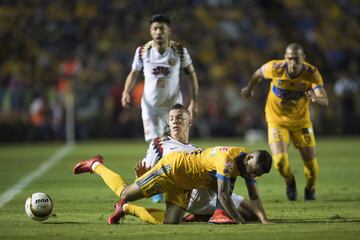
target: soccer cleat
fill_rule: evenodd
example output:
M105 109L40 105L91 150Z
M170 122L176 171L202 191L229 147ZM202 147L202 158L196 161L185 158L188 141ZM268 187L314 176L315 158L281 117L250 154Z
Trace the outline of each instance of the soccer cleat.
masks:
M297 191L296 184L294 176L293 176L291 181L286 183L286 192L287 196L290 201L296 201L297 199Z
M183 218L183 222L208 222L211 216L212 215L202 215L194 214L190 214L188 215Z
M108 224L118 224L120 220L122 220L123 219L125 215L125 210L124 212L123 205L127 202L123 199L117 202L115 206L115 210L112 215L108 218Z
M153 195L151 198L152 202L157 203L159 203L163 201L163 194L155 194L157 195Z
M315 193L315 188L310 189L306 188L304 190L304 199L307 200L316 200Z
M81 161L77 163L73 169L73 173L75 174L88 173L86 172L91 173L93 172L92 167L92 165L96 162L98 162L102 164L104 163L103 157L100 155L98 154L88 160Z
M208 222L212 224L237 224L237 222L233 219L228 216L227 215L225 211L226 210L220 209L216 209L213 215L209 220Z

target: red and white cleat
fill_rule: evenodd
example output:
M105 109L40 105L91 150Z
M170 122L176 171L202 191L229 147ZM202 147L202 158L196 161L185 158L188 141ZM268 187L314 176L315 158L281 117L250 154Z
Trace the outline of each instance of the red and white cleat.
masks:
M122 220L123 219L125 215L125 210L124 212L123 205L127 202L124 200L119 200L116 204L115 206L115 210L112 215L108 218L108 224L118 224L120 220Z
M220 209L216 209L213 215L209 220L208 222L212 224L237 224L237 222L233 219L228 216L227 215L225 211L226 210Z
M103 157L100 155L98 154L88 160L81 161L75 165L75 166L73 169L73 173L75 174L88 173L93 173L92 166L95 162L98 162L102 164L104 163Z

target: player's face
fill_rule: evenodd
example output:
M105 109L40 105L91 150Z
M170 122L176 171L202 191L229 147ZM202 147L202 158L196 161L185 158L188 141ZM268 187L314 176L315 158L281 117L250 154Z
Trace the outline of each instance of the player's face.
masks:
M302 69L305 58L304 53L300 50L287 49L285 55L285 59L287 63L288 69L288 73L291 75L296 75L300 73Z
M185 111L181 109L174 109L169 112L169 122L170 132L172 137L178 140L183 140L181 139L177 139L180 137L185 135L183 134L188 134L190 126L191 126L191 122L189 114Z
M244 159L244 163L246 170L245 176L243 177L250 178L254 178L263 174L263 172L258 163L257 164L257 160L259 153L257 152L253 152L248 154L247 155Z
M169 37L170 32L170 28L169 27L166 23L154 22L153 22L150 27L150 33L152 37L156 44L162 45L162 44L167 42Z

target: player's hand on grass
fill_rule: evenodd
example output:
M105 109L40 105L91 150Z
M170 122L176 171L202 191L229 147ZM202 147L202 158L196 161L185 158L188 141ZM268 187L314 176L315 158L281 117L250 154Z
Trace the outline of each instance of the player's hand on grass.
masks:
M145 162L139 161L136 166L135 169L135 171L136 177L140 177L147 172L150 168L147 168Z

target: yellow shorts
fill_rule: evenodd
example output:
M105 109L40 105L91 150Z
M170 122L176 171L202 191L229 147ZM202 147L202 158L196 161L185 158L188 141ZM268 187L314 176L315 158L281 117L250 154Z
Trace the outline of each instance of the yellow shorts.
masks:
M138 178L135 182L139 187L147 199L155 194L164 193L166 203L169 202L182 208L186 209L190 200L191 190L185 190L177 187L168 175L172 174L171 167L172 169L171 159L163 159L150 170L142 176Z
M294 143L295 147L299 148L300 147L315 147L316 145L315 137L311 123L306 124L302 126L294 128L280 125L281 124L272 123L268 123L268 140L269 144L270 144L278 142L284 142L288 144L290 143L290 140Z

